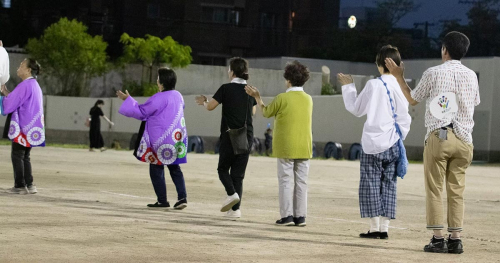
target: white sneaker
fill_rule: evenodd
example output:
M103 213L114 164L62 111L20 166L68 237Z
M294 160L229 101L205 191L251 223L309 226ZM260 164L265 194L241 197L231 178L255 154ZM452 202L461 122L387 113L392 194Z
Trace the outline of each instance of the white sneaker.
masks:
M236 193L235 193L232 195L227 197L224 202L222 207L220 210L221 212L225 212L229 211L232 207L240 201L239 195Z
M239 209L235 211L231 209L226 213L225 217L235 220L239 218L241 218L241 213L240 209Z
M32 194L36 194L38 192L36 186L34 185L27 187L29 193Z
M14 194L18 194L25 195L29 193L27 188L26 187L22 187L16 188L17 187L13 187L8 190L8 193Z

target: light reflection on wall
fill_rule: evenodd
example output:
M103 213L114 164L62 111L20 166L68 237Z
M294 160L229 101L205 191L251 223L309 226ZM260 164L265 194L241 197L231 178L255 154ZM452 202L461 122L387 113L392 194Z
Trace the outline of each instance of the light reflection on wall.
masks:
M5 8L10 8L11 6L11 0L1 0L2 4L2 7Z

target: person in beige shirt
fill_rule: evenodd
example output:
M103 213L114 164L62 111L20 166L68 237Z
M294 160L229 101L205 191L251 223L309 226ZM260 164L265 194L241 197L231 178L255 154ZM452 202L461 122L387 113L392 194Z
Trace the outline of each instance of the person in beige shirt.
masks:
M474 126L473 116L475 107L480 103L479 89L477 76L473 71L461 64L461 60L467 52L470 42L466 35L459 32L450 32L444 38L441 52L443 64L430 68L424 72L421 80L414 90L410 89L404 79L404 65L398 66L391 60L386 60L387 67L396 78L406 98L411 105L416 105L426 99L425 125L427 129L424 152L424 166L426 193L426 207L427 229L433 230L434 234L429 244L424 247L424 252L449 253L459 254L463 253L463 247L460 235L463 226L464 206L465 175L473 157L472 131ZM451 234L446 241L444 237L444 219L442 195L444 186L447 190L447 216L448 230Z

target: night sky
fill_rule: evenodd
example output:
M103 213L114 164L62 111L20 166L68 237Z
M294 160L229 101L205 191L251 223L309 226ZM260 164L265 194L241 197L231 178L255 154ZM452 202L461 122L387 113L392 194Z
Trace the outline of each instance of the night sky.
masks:
M421 4L420 9L416 12L411 13L402 19L398 24L399 27L410 28L414 27L414 22L423 22L428 21L435 24L435 26L430 28L430 34L436 36L442 31L442 23L439 23L439 20L456 19L461 19L460 23L465 25L468 21L466 13L470 9L471 5L465 4L459 4L459 0L413 0L417 4ZM362 6L371 7L375 6L376 1L370 0L341 0L341 9L345 7L360 7Z

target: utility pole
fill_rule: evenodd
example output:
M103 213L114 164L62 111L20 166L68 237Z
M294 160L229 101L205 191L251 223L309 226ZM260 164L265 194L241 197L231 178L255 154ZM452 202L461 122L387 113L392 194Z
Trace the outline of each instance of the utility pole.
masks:
M425 54L424 54L427 58L429 55L430 46L429 35L429 27L435 26L435 24L433 23L429 23L427 20L426 22L416 23L414 23L414 27L417 28L420 26L424 26L424 40Z

